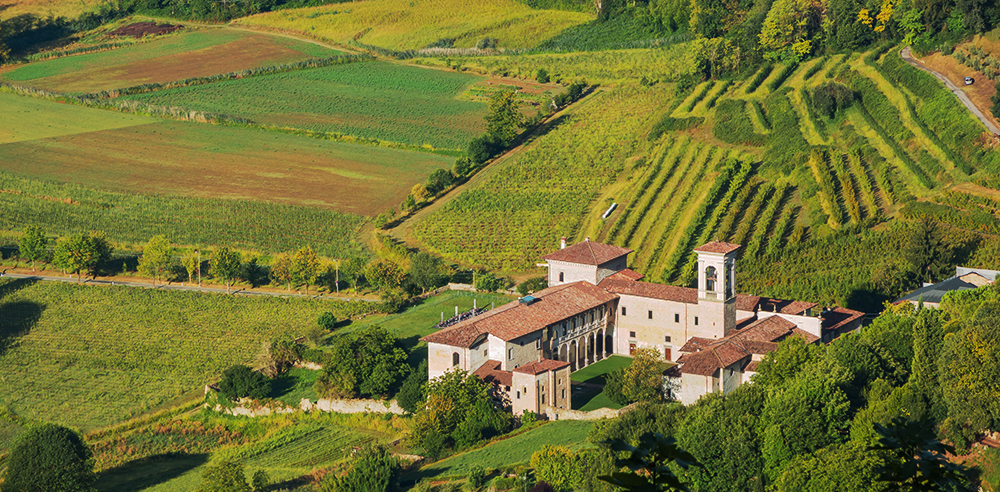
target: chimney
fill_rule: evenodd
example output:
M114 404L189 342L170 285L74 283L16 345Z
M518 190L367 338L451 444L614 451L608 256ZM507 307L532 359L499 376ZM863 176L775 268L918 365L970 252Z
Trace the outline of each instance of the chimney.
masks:
M567 244L566 243L566 239L567 238L563 237L561 239L561 244L560 249L565 249Z

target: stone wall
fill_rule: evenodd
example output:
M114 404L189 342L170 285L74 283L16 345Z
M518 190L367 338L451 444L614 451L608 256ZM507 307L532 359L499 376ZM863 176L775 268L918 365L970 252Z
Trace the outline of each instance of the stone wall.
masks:
M592 411L584 411L554 408L549 406L544 409L544 413L549 420L597 420L607 418L613 418L631 409L629 406L618 410L606 408L597 409Z
M380 400L362 399L321 399L314 403L307 399L302 399L300 403L300 409L307 412L316 411L343 413L388 413L400 415L406 413L395 400L390 400L387 405L385 401Z

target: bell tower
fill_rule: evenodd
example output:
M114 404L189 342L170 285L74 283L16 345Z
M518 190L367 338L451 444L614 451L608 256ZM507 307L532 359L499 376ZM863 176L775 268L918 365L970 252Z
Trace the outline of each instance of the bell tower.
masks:
M719 338L728 334L736 325L735 265L736 261L736 252L742 246L718 241L708 243L694 250L697 254L698 282L698 307L705 321L699 323L698 331Z

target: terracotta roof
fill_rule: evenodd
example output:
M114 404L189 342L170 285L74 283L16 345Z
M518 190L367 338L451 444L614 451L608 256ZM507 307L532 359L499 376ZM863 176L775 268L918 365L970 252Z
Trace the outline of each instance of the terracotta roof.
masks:
M778 349L778 344L773 342L756 341L752 340L747 340L740 342L746 350L753 354L760 355L765 355Z
M471 318L422 338L424 341L468 348L480 334L489 334L504 340L509 341L542 329L548 326L613 300L615 296L585 281L580 281L547 288L532 294L538 300L529 305L514 301L475 317Z
M638 273L630 269L625 269L617 272L605 278L609 278L617 280L626 280L635 281L644 278L644 275Z
M789 334L797 326L792 322L787 320L779 316L770 316L750 323L744 329L732 331L726 338L734 338L742 340L751 341L771 342L778 341Z
M741 245L716 241L712 241L694 249L695 252L712 253L727 254L741 248Z
M681 352L685 352L690 353L697 352L705 348L709 345L718 340L713 339L698 337L692 337L678 350Z
M757 372L759 364L759 361L751 360L751 361L744 369L745 372Z
M627 248L599 243L587 240L559 250L544 256L543 259L550 260L563 261L573 263L593 265L600 265L633 252L633 250Z
M865 313L840 307L836 307L822 314L822 326L823 330L836 330L856 321L863 317Z
M748 317L741 320L737 320L735 328L736 330L740 330L748 326L752 323L758 320L758 317L755 315Z
M736 299L736 309L743 311L756 311L761 299L759 296L748 295L742 294L737 294Z
M472 373L487 383L496 383L500 385L510 387L512 384L512 372L500 370L501 362L497 361L489 360Z
M798 315L807 310L818 305L815 303L800 301L793 301L770 298L761 299L760 308L761 312L774 312L792 315Z
M529 374L535 375L550 371L561 369L570 366L570 363L551 359L541 359L541 360L524 365L514 369L513 372Z
M788 336L795 336L804 339L807 344L811 344L819 340L821 338L797 327L792 330L792 333Z
M607 277L599 283L600 287L611 293L658 299L693 304L697 303L697 290L691 288L637 281L618 280Z

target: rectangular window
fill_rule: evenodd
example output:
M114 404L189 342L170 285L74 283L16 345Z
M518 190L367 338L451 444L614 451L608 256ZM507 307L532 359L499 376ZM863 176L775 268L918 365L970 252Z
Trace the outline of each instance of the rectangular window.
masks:
M508 356L509 360L512 360L514 357L514 351L511 347L511 349L509 349Z
M627 307L623 306L621 308L621 314L622 316L626 316L626 308Z
M559 282L563 282L564 280L564 274L563 272L559 272Z
M566 396L566 390L564 389L562 389L562 398L565 398Z
M541 341L540 339L536 339L535 347L536 349L540 349L540 345Z
M671 337L669 336L665 336L665 342L671 342Z
M484 357L488 357L488 349L484 349L483 354Z
M675 313L674 319L675 317L675 323L679 323L680 318L679 314Z
M699 323L697 315L695 318L694 316L694 324L696 327Z
M630 331L629 334L630 338L636 338L636 332L634 331Z
M516 398L519 399L520 399L521 392L519 390L516 394Z
M541 403L544 404L545 404L545 397L544 393L541 397Z
M648 313L648 319L653 319L653 311L649 310Z

